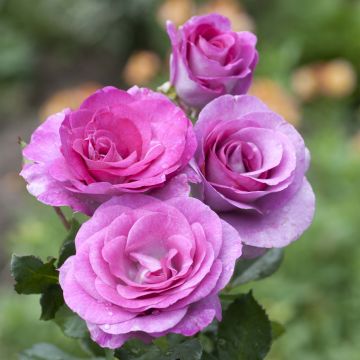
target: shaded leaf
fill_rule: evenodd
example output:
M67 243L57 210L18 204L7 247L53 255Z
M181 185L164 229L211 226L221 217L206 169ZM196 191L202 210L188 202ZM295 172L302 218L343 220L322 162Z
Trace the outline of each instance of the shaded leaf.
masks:
M214 343L212 339L208 336L205 334L201 332L200 334L199 332L198 338L204 351L208 353L211 353L214 349Z
M153 340L153 344L157 346L160 350L165 351L168 349L169 345L169 344L167 336L163 336L158 338L157 338Z
M20 294L38 294L44 292L49 285L58 284L58 272L54 265L56 259L54 258L50 259L46 264L40 259L34 256L21 256L13 255L11 261L11 272L16 281L15 286L16 292Z
M62 305L55 315L55 321L62 330L66 336L79 339L84 338L88 335L88 330L85 321L81 319L78 315L71 311L66 305Z
M202 354L201 360L218 360L214 355L210 354L205 352L204 354L203 352L203 356Z
M225 360L260 360L264 358L270 349L271 343L271 324L264 310L256 301L251 292L235 300L229 307L224 314L223 321L219 324L218 341L217 347L220 359Z
M53 319L55 315L58 310L64 303L63 295L61 287L58 285L50 285L43 293L40 298L41 312L40 320L48 320Z
M166 352L165 357L162 358L165 360L200 360L203 352L202 347L198 339L192 339L184 342L173 347L172 347Z
M275 272L279 267L283 259L283 249L275 249L275 248L266 252L263 256L253 259L242 259L238 261L236 267L231 285L232 287L250 282L251 281L258 280L269 276ZM234 294L238 290L232 289L228 294Z
M138 340L131 340L126 342L123 346L115 351L115 357L122 360L161 360L162 353L160 349L156 346L152 344L151 345L147 345L142 342Z
M167 350L163 351L160 348L153 344L149 345L144 344L136 340L128 341L124 346L120 348L115 351L115 356L122 360L200 360L202 355L202 348L200 342L196 339L191 339L175 345L174 346L170 346Z
M79 229L81 225L77 220L73 218L71 221L71 227L66 238L63 243L60 249L58 262L57 265L59 267L65 262L67 258L75 254L75 244L74 240Z
M101 347L95 342L90 338L89 334L84 338L80 339L80 344L83 350L90 355L100 356L104 356L104 348Z

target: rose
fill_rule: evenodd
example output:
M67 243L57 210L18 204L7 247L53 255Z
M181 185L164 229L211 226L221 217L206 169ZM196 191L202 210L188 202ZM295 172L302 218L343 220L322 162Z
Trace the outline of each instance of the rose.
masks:
M42 202L54 206L69 205L75 210L91 214L98 204L115 195L126 193L157 191L172 178L171 192L179 192L173 177L187 165L196 148L196 142L191 123L182 111L163 95L149 90L134 87L127 92L111 87L105 87L86 99L78 110L72 111L68 109L49 117L32 135L31 143L24 148L23 155L33 162L26 165L21 173L28 183L28 190ZM187 184L182 177L180 187ZM163 188L162 192L170 190Z
M200 113L194 129L198 140L198 148L193 166L201 179L200 184L196 185L197 196L215 210L222 212L220 216L237 229L244 244L260 248L282 247L297 239L310 224L314 213L314 195L305 175L309 165L309 153L302 138L292 125L271 110L257 98L247 95L237 96L225 95L208 104Z
M197 16L190 19L177 31L172 23L168 22L167 29L172 45L172 53L170 63L171 82L176 89L178 95L187 105L197 108L201 108L215 98L225 94L245 94L250 86L252 80L253 72L258 60L258 54L255 48L256 42L256 36L249 32L232 32L229 19L217 14L210 15Z
M93 340L103 347L117 348L130 338L139 338L147 341L170 332L191 336L211 323L215 316L221 320L221 307L217 293L229 282L233 272L236 260L241 254L241 242L237 231L217 216L212 210L197 199L186 197L172 198L166 201L161 201L150 196L139 194L133 194L116 197L98 207L91 219L82 225L75 239L76 255L69 257L60 269L60 282L66 304L82 318L86 321Z

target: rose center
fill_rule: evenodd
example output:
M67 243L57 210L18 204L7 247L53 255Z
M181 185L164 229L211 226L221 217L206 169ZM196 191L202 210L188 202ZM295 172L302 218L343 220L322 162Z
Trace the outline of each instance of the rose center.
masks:
M261 154L258 148L253 143L247 142L241 142L237 143L234 143L228 146L226 150L227 166L233 171L239 173L244 173L254 171L258 169L261 165L262 161Z
M119 151L114 143L107 137L101 136L103 137L98 137L91 135L84 140L84 151L87 155L90 160L99 161L103 160L113 162L121 160L125 158L129 155L129 152L122 148L123 151Z
M176 265L176 260L175 258L179 252L175 249L171 249L164 254L158 254L158 256L143 254L144 253L133 252L129 254L132 261L133 261L136 268L136 273L134 277L134 281L141 284L146 283L150 284L162 282L174 276L177 272Z

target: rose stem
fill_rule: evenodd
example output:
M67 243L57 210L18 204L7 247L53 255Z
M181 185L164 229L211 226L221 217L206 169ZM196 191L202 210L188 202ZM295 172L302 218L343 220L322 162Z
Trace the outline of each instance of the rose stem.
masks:
M60 207L53 207L57 215L61 221L64 226L66 230L70 230L71 229L71 225L65 216Z

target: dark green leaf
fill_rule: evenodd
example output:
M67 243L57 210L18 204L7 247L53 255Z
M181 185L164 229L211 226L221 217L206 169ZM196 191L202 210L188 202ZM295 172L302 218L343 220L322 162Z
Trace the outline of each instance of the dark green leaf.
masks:
M165 351L168 349L169 345L168 339L167 336L164 336L157 338L154 340L153 339L153 344L157 346L160 350Z
M275 272L279 267L283 259L283 249L271 249L262 256L254 259L243 259L238 261L236 267L233 279L231 283L232 287L239 285L244 284L248 282L261 279L269 276ZM235 293L235 288L228 294Z
M204 352L201 358L201 360L218 360L214 355Z
M275 321L271 321L272 339L273 342L275 340L282 336L285 332L285 327L281 324Z
M122 360L162 360L162 353L160 349L156 346L151 344L152 345L147 345L142 342L138 340L131 340L126 342L123 346L115 351L115 357Z
M165 337L169 346L169 347L173 347L185 341L186 340L188 340L188 338L182 335L173 333L169 333L171 334L166 335L166 337Z
M202 347L198 339L192 339L184 342L175 346L176 347L172 347L166 352L165 357L162 358L165 360L200 360L203 352Z
M55 314L55 321L62 330L66 336L74 338L85 338L88 334L87 327L85 321L81 319L78 315L73 312L64 304Z
M19 355L19 360L84 360L73 356L64 352L55 346L47 343L40 343L35 345L31 348L24 351Z
M259 360L264 359L270 348L271 344L271 324L265 312L262 308L255 300L251 292L249 294L243 295L232 303L224 314L223 321L219 324L218 341L218 346L219 358L223 360Z
M198 338L204 351L208 353L211 353L214 349L214 343L212 339L210 337L203 333L200 333L198 336Z
M62 245L60 251L58 263L58 267L61 267L68 257L69 257L75 254L75 245L74 241L65 241Z
M71 221L71 227L67 236L62 245L60 249L58 263L58 267L59 267L64 263L67 258L75 254L75 244L74 240L78 231L80 227L80 223L75 219L73 218Z
M41 310L41 315L40 320L48 320L53 319L55 315L58 310L64 303L62 291L61 287L58 285L50 285L43 293L40 298Z
M200 342L196 339L191 339L175 345L169 347L166 351L162 351L160 348L155 345L146 345L137 340L133 340L128 342L122 347L116 350L115 355L118 358L122 360L200 360L202 355L202 348Z
M15 290L20 294L38 294L44 292L49 285L58 284L58 272L54 266L55 260L54 258L50 259L47 263L43 263L42 260L34 256L21 256L13 255L11 262L11 272L16 281L15 286Z
M88 335L84 338L80 339L80 344L83 350L90 355L99 356L104 356L104 348L102 348L95 342L91 339L89 335Z

